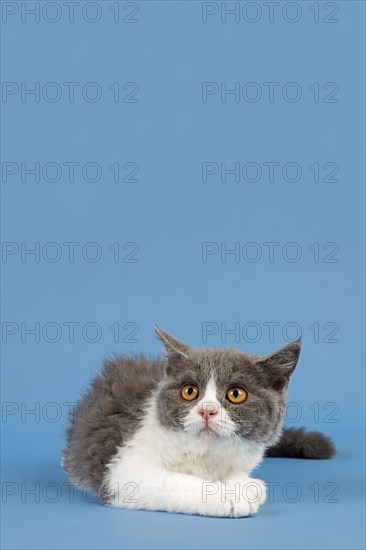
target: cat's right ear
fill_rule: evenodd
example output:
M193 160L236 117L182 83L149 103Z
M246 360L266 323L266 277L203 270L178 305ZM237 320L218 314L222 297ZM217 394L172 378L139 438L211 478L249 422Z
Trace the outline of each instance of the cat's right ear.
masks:
M158 337L163 343L169 360L182 358L183 357L188 359L189 355L189 346L181 342L161 329L158 325L155 325L155 331Z

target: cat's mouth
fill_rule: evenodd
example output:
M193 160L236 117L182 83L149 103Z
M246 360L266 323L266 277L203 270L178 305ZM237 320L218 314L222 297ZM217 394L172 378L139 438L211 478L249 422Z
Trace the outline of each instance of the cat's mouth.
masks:
M214 438L224 437L228 435L226 431L221 426L216 423L210 422L206 423L202 422L196 422L185 426L185 431L192 432L201 437L205 437Z
M209 435L217 435L217 432L211 424L207 423L201 428L201 433Z

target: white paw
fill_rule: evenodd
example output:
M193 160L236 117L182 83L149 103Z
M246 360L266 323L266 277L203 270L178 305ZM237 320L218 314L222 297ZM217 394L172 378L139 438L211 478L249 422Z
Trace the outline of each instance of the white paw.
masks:
M257 479L253 479L249 478L245 485L245 493L250 506L250 513L255 514L257 513L261 505L265 502L266 498L266 487L263 481Z
M202 505L202 514L219 517L231 517L235 518L253 515L258 512L260 506L265 502L266 496L266 489L265 485L261 480L253 479L240 474L226 481L207 484L206 490L203 494Z
M266 500L266 488L264 483L261 480L248 478L243 479L239 479L236 481L231 481L231 487L234 482L234 486L238 488L231 496L230 501L232 507L230 517L244 517L256 514L261 506Z

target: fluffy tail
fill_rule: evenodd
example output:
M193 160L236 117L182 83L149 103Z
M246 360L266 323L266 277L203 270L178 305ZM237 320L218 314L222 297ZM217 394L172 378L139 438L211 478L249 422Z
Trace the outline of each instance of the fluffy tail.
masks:
M331 439L319 432L313 431L306 432L304 428L291 428L284 430L280 439L275 445L267 449L266 456L275 457L301 458L310 459L328 459L335 455L336 451L335 447Z

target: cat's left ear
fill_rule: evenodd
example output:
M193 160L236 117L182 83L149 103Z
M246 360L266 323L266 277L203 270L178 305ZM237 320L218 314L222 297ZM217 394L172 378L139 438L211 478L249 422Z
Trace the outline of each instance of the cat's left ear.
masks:
M301 347L301 339L290 343L279 350L259 360L259 364L263 369L268 378L270 384L274 389L283 390L287 385L291 376L295 369L300 355Z
M189 352L189 346L181 342L161 329L158 325L155 325L155 331L158 337L163 343L165 347L168 358L171 359L182 357L188 358Z

